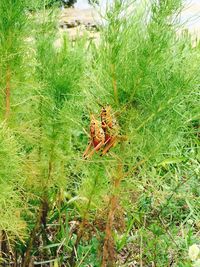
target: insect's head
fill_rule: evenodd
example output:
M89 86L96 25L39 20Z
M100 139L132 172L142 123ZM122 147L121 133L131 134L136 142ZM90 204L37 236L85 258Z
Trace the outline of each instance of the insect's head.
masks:
M96 125L98 122L93 114L91 114L90 117L91 124L90 122L91 125Z
M108 106L102 107L101 114L101 118L104 119L109 116L110 116L111 112L111 106L107 105Z
M100 112L106 113L110 113L111 111L111 106L109 105L104 106L102 107L102 111Z

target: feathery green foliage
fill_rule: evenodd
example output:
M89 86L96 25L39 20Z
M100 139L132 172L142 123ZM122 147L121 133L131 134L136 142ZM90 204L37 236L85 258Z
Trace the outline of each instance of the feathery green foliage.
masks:
M141 232L141 241L145 237L144 245L153 233L156 238L147 244L147 250L143 251L142 260L146 266L152 260L160 266L167 265L167 253L172 249L176 250L178 246L168 230L170 221L169 216L178 216L178 209L184 210L184 193L174 212L174 205L170 206L171 201L175 201L179 188L193 188L197 181L198 155L199 143L193 124L198 124L199 118L199 111L197 111L198 69L198 50L192 47L190 36L178 33L179 27L177 16L181 8L181 1L167 1L150 3L142 2L133 4L116 0L107 12L105 25L102 29L100 46L96 47L94 54L92 68L88 70L86 95L94 109L98 107L99 102L103 105L110 104L119 115L118 119L121 127L121 133L127 136L129 143L125 142L122 147L118 146L112 150L123 161L124 175L119 196L122 205L128 213L128 218L133 219L133 230ZM103 175L110 176L111 181L117 174L114 170L117 163L108 163L112 156L103 161L107 172ZM181 225L187 222L189 214L182 211L182 218L177 219ZM176 235L176 226L171 228L174 237ZM137 244L141 243L138 237L134 235ZM192 205L200 198L198 193ZM96 158L96 165L103 163ZM199 213L199 204L195 216ZM180 240L182 247L185 240ZM158 234L154 228L160 230ZM163 239L167 246L163 246ZM134 198L134 204L130 200ZM146 230L146 223L149 230ZM109 181L105 177L104 181Z
M5 124L1 123L0 128L0 164L1 168L0 171L0 188L1 192L0 201L0 211L1 215L0 226L0 231L5 230L10 239L12 237L16 238L17 237L21 238L25 235L26 225L24 221L21 216L24 211L23 203L21 198L23 193L23 185L24 179L22 171L22 161L23 157L20 153L20 151L12 133L9 130Z
M23 48L25 23L27 18L25 12L25 1L23 0L15 1L17 0L2 0L0 3L0 84L1 96L0 100L1 112L1 119L4 111L7 117L10 111L10 92L12 87L13 76L22 72L21 67L22 69L22 53L24 52Z
M45 9L47 2L39 1L34 2L35 14L27 12L27 1L1 0L0 5L0 40L1 62L0 83L2 92L9 92L12 101L10 117L3 115L6 108L3 93L1 98L0 151L0 184L1 192L0 200L1 256L7 263L18 262L25 267L33 261L37 264L54 264L54 266L126 266L135 262L141 266L167 266L173 263L182 266L193 266L187 255L189 246L198 242L199 220L200 209L199 202L199 102L198 98L200 53L198 45L193 46L190 35L181 31L179 20L182 4L180 0L154 1L123 1L117 0L108 5L100 31L100 42L96 44L85 36L72 41L67 36L58 34L58 18L59 14L57 9ZM101 106L110 105L119 125L118 142L106 155L100 157L101 150L86 161L82 156L88 141L88 132L91 113L100 121ZM9 255L9 249L17 253ZM8 68L11 75L8 81ZM27 25L29 30L25 32Z

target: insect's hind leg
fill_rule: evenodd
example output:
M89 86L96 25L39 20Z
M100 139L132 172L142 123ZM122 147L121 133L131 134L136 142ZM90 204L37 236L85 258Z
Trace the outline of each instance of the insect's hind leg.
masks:
M83 155L83 158L85 158L89 151L92 145L92 141L91 140L87 147Z
M111 139L107 144L103 150L101 156L105 155L109 150L113 145L114 147L114 145L117 141L117 136L112 137Z
M93 149L92 150L88 155L89 156L85 156L85 159L87 159L91 157L95 152L96 151L98 151L104 144L104 142L102 141Z

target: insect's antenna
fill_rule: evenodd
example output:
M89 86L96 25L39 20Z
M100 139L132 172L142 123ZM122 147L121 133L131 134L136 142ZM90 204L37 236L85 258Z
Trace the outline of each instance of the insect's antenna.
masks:
M91 113L90 114L90 119L92 120L96 120L95 115Z
M104 105L97 99L96 98L96 97L93 92L90 91L91 95L94 97L94 101L101 107L104 108Z
M87 112L90 114L92 114L92 112L91 108L87 105L86 106Z
M103 106L98 100L96 100L97 104L101 107L104 108L104 104Z

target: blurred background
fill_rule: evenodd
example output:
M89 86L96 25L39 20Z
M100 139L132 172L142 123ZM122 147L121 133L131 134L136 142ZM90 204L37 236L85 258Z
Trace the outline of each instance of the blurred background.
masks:
M185 0L185 8L182 13L182 21L186 26L189 30L191 32L195 34L200 35L200 0ZM96 4L103 10L108 2L112 2L114 0L57 0L61 5L63 8L66 7L73 7L76 9L82 10L82 12L88 12L85 10L92 9L93 9L92 4Z

